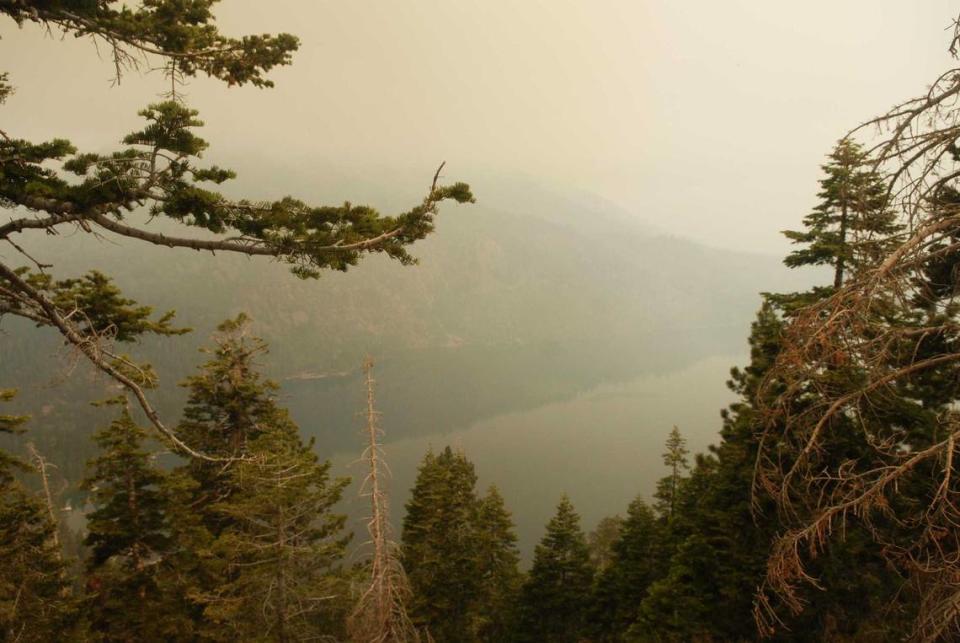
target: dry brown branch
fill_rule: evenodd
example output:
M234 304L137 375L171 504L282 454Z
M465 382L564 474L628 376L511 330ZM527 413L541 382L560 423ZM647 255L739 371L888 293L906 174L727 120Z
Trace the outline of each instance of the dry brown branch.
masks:
M41 455L33 442L28 442L26 445L35 468L41 479L45 504L50 522L53 526L53 540L57 559L62 561L62 554L59 535L59 523L54 506L54 501L49 482L48 468L54 466Z
M960 421L960 299L960 149L960 67L943 73L924 95L905 102L854 130L851 136L872 137L871 164L886 176L889 204L899 215L905 231L887 239L896 247L856 273L830 296L788 316L781 339L780 351L761 388L758 401L762 414L754 479L754 498L774 497L787 528L774 544L765 582L756 599L755 614L761 633L771 635L781 624L781 610L795 613L804 609L803 585L818 586L807 565L853 524L867 531L890 563L919 594L920 608L912 640L941 640L960 633L960 493L955 453ZM951 47L960 42L960 22Z

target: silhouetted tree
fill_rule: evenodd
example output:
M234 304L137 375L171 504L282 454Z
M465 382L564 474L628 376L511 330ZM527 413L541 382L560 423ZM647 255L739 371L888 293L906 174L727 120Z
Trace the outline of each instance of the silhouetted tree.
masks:
M536 548L532 568L522 591L519 607L519 618L515 636L518 641L552 641L562 643L579 641L587 632L587 618L594 571L590 563L589 552L580 524L580 519L568 497L564 495L559 504L556 513L547 525L546 534Z

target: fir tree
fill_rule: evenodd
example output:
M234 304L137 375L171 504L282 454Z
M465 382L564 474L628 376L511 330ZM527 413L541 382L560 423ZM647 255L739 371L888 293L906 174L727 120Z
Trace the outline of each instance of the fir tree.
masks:
M479 504L475 491L476 475L473 466L464 455L447 447L438 455L428 452L420 466L403 523L402 544L403 563L413 591L411 617L418 626L423 627L438 641L469 641L474 634L474 610L481 595L481 580L478 541L476 530Z
M330 462L319 462L311 443L303 445L294 422L286 419L262 428L262 433L248 444L245 458L231 467L228 474L233 480L235 493L211 506L213 512L225 518L224 527L211 548L220 570L220 582L204 596L205 637L212 640L271 640L283 642L341 635L347 608L347 589L338 568L349 538L342 534L346 516L332 512L349 480L329 478Z
M219 462L192 460L174 474L173 490L188 503L190 510L177 512L172 525L178 539L177 557L185 593L194 601L198 635L207 640L291 640L339 634L347 606L345 593L336 571L347 541L341 532L346 518L332 511L348 481L329 478L329 462L319 462L311 444L303 444L295 424L275 400L276 384L262 377L253 358L266 351L266 344L249 334L249 320L243 315L220 325L211 358L197 375L186 380L190 393L180 432L188 440L225 459Z
M580 519L568 497L564 495L559 504L555 516L547 523L546 534L536 548L532 568L522 591L516 635L517 640L527 642L551 641L558 643L575 643L586 634L589 603L594 571L590 563L589 551L580 524Z
M879 176L864 167L865 154L850 141L841 141L824 167L827 176L821 181L820 206L804 220L806 232L785 232L789 239L808 247L791 253L784 262L789 266L828 265L834 268L833 286L814 288L808 292L766 295L750 334L751 359L748 367L733 369L729 385L740 399L724 411L720 443L698 460L688 481L679 487L679 502L668 525L673 551L666 574L650 587L630 636L682 641L700 638L739 640L756 637L753 598L764 577L773 537L783 528L768 498L753 495L761 411L783 392L781 383L765 379L781 353L784 324L801 309L830 295L851 274L866 268L882 248L884 236L896 231L892 215L886 208ZM793 624L805 633L856 632L863 614L854 617L844 604L817 596L816 607ZM837 548L824 574L835 579L876 569L879 553L855 547ZM856 454L851 427L838 425L831 431L830 444L820 445L833 454L835 467ZM851 387L858 377L857 365L838 361L828 373L836 390ZM799 413L817 402L814 394L797 398L793 412ZM792 621L796 617L785 613L782 618Z
M45 506L16 479L15 474L30 472L30 466L0 448L0 634L5 641L45 642L68 636L76 615L65 576L65 567L56 539L57 525L52 522ZM0 414L0 435L21 433L26 417ZM0 388L0 402L10 401L16 392Z
M473 625L478 640L492 643L507 640L511 625L511 617L522 579L519 569L519 553L512 519L496 486L490 486L486 494L480 501L477 512L475 529L479 579L479 589Z
M655 496L657 500L657 511L669 522L673 518L675 511L683 476L683 472L689 468L687 457L689 452L686 446L686 441L680 433L678 428L674 426L671 431L666 442L666 450L663 454L663 462L670 470L670 475L659 482Z
M588 534L587 541L592 565L598 573L603 572L612 564L614 558L613 547L620 537L624 521L620 515L603 517L598 523L596 528Z
M787 266L827 265L833 268L833 289L840 288L849 272L882 256L890 235L898 229L894 214L887 206L887 188L882 176L868 166L867 154L857 143L845 138L838 142L821 169L826 175L820 182L820 202L812 212L803 219L805 231L785 231L784 235L794 243L806 246L789 254L785 260Z
M255 359L267 351L266 343L249 333L250 320L244 313L236 318L222 322L213 337L214 347L200 349L211 357L200 369L198 374L188 377L182 385L188 389L189 395L177 433L191 447L212 457L229 460L246 457L250 443L260 436L265 428L287 421L285 414L275 403L276 384L261 377ZM238 480L222 462L193 459L185 465L185 470L196 483L197 497L192 503L199 514L203 516L205 526L215 538L230 521L226 515L209 509L213 504L227 501L237 489Z
M664 531L654 512L641 497L637 497L629 506L626 519L622 520L618 536L611 548L611 558L609 566L600 572L595 589L591 617L591 632L596 639L602 641L619 641L637 619L640 606L651 584L660 577L665 567L662 543Z
M749 455L738 441L721 443L722 454L698 457L691 475L683 486L675 518L669 525L667 551L671 553L667 567L649 587L636 613L636 620L626 633L626 640L688 641L693 640L749 640L755 637L755 625L753 621L753 596L762 576L771 534L753 524L751 511L749 479L745 479Z
M89 490L94 510L88 515L86 544L90 550L86 573L86 584L91 594L87 600L85 615L91 628L102 641L160 640L174 638L181 634L173 624L177 619L171 618L168 591L161 579L160 571L168 564L166 557L170 549L170 531L167 522L168 498L165 489L166 475L152 463L150 454L144 448L146 431L135 424L123 399L123 407L118 418L96 434L94 438L102 453L89 464L90 473L82 485Z

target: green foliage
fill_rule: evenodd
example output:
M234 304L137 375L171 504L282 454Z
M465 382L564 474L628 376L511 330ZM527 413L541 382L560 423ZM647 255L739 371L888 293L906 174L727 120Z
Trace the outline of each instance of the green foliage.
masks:
M75 619L75 611L66 576L66 569L55 537L57 527L51 520L44 505L14 477L15 470L30 471L28 465L0 449L0 635L4 640L38 642L56 640L68 634ZM11 433L19 430L26 418L0 414L0 433ZM4 402L13 398L13 391L0 389L0 401Z
M689 452L686 446L686 441L680 433L678 427L674 426L671 431L666 442L666 450L663 455L663 461L670 471L670 475L659 481L655 495L657 501L656 510L668 521L672 519L674 515L681 485L683 472L689 468L687 457Z
M19 470L26 470L27 466L20 459L13 456L0 448L0 484L9 484L13 479L14 471ZM5 414L0 414L0 434L16 435L23 432L22 425L29 419L25 416ZM0 389L0 402L9 402L16 396L16 389Z
M637 618L641 603L646 596L650 586L662 573L665 566L663 541L666 534L655 513L639 496L629 506L626 519L622 520L618 535L611 546L611 559L609 565L599 573L594 591L590 619L591 634L597 641L620 641Z
M520 587L519 558L512 519L497 488L492 486L480 499L475 492L476 476L473 464L464 455L447 447L439 455L429 451L421 463L403 523L401 558L414 596L408 610L415 625L426 630L436 641L501 641L510 632L515 598Z
M880 175L866 167L866 155L857 145L841 140L825 165L818 208L804 219L805 232L785 232L793 242L807 246L788 255L788 266L827 265L834 267L834 285L799 293L766 295L750 334L750 362L744 369L734 368L729 386L740 399L724 411L720 442L708 456L698 458L689 478L680 485L676 505L666 523L671 553L667 569L650 587L628 636L640 640L751 640L755 638L754 595L763 582L774 536L785 529L770 500L754 487L763 409L785 392L781 381L767 379L781 350L785 323L804 306L821 300L843 285L845 278L872 265L887 250L889 236L897 231ZM880 552L866 544L861 527L853 516L847 523L848 543L834 547L816 568L829 592L803 596L811 605L802 616L775 607L800 640L810 636L831 638L861 633L870 613L895 592L896 578L883 572ZM838 419L820 446L831 458L825 470L836 470L858 455L856 429L846 417ZM850 390L862 377L856 365L838 360L825 375L832 391ZM803 393L791 399L791 412L799 414L814 406L822 390L799 388ZM845 579L862 575L874 592L854 598ZM668 478L660 484L661 514L671 505L663 501L676 488ZM877 408L874 420L891 421L890 409ZM882 315L887 308L878 293L875 309Z
M242 459L227 470L235 492L208 508L224 526L210 547L220 579L201 596L206 624L202 630L208 640L302 640L340 633L348 606L346 579L336 572L349 538L342 534L346 517L332 512L349 480L329 478L329 462L320 463L309 444L302 444L295 425L288 419L270 425L248 443Z
M890 236L898 230L894 213L889 209L886 184L880 173L870 167L867 153L857 143L845 138L838 142L822 169L826 175L821 181L820 202L812 212L803 219L805 231L784 231L784 235L794 243L806 246L790 253L783 262L790 267L813 265L828 265L834 268L834 289L841 286L847 273L877 261L890 247Z
M476 545L478 561L479 595L476 606L473 627L478 640L492 643L509 639L515 600L520 589L522 578L518 568L519 557L512 519L496 486L490 486L486 494L479 502L476 518Z
M606 570L612 563L614 559L614 545L620 538L624 522L620 515L603 517L598 523L596 528L588 534L587 539L592 564L598 573Z
M464 455L447 447L438 455L428 452L420 466L403 521L402 542L402 560L413 594L413 601L408 610L415 625L426 628L437 641L471 641L474 629L471 613L480 596L479 544L477 538L477 516L479 503L475 492L476 476L473 465Z
M559 504L556 513L547 525L546 534L536 548L529 577L523 587L519 606L518 623L515 634L516 640L525 642L552 641L559 643L576 643L586 634L589 602L594 572L585 538L580 526L580 519L568 497L564 495Z
M8 16L19 24L29 21L56 27L76 37L92 36L100 38L114 48L117 65L135 66L137 53L161 55L167 59L175 72L187 76L203 73L232 85L249 84L260 87L272 87L273 83L262 76L274 67L290 64L292 54L298 47L298 40L290 34L245 36L239 39L225 36L216 27L211 9L218 0L146 0L138 5L130 6L115 0L98 1L78 0L1 0L0 13Z
M168 639L179 634L177 627L179 603L165 577L172 548L169 514L170 497L166 488L167 475L152 462L153 458L145 449L146 431L134 423L124 401L115 401L123 405L119 417L94 437L102 453L89 464L90 473L84 483L95 509L87 516L87 535L85 543L90 549L86 573L86 583L89 593L83 610L88 625L103 641L156 640Z
M198 450L213 457L230 459L244 457L251 442L260 436L265 428L289 422L286 412L277 406L275 399L277 385L261 376L254 358L268 351L265 342L249 335L249 319L242 314L236 318L222 323L214 337L214 347L201 349L211 358L200 367L198 374L188 377L184 384L189 394L177 432L186 443ZM200 514L204 517L206 527L215 535L219 535L224 523L224 516L208 510L211 505L229 498L236 490L236 477L226 474L222 463L194 459L184 466L191 478L196 481L198 497L194 501Z
M752 489L757 448L758 394L772 395L776 389L762 389L765 376L779 353L783 323L776 305L766 300L751 328L750 343L750 362L745 368L733 368L729 385L740 399L722 412L721 442L707 455L698 457L690 474L680 485L675 512L666 525L669 545L669 565L650 587L639 608L638 619L628 632L628 639L644 640L683 641L700 639L732 641L751 640L756 637L753 609L754 595L763 578L771 541L779 525L768 504L761 504L759 514L754 512Z
M64 139L36 145L20 140L0 139L0 156L18 161L0 165L0 197L5 203L48 212L56 221L92 221L116 233L157 244L275 256L292 264L294 273L302 277L317 277L322 269L347 270L366 252L382 252L406 264L414 261L404 247L432 232L436 205L442 201L473 202L473 197L466 183L432 187L424 202L396 216L382 216L371 207L350 205L313 207L289 196L267 204L241 200L235 202L203 186L210 183L219 184L234 177L233 172L216 167L198 167L195 162L208 145L192 131L202 125L196 112L173 100L152 105L139 113L147 120L147 127L124 138L126 149L110 154L80 154ZM217 243L194 239L179 240L124 225L124 213L149 201L151 216L162 216L218 234L233 233L239 239ZM79 177L80 181L64 179L55 169L44 166L51 161L62 161L63 169ZM17 222L10 222L0 232L18 231Z
M92 235L117 236L157 246L270 257L286 262L298 277L318 277L324 269L347 270L367 254L380 252L407 265L414 262L406 247L430 233L441 201L473 202L473 197L467 184L438 185L439 170L422 202L394 216L384 216L366 205L313 206L288 196L269 202L228 199L214 188L235 176L230 170L198 163L208 144L194 132L202 124L196 112L182 104L175 88L184 78L204 74L232 85L273 86L265 75L275 67L289 64L299 42L290 34L229 37L218 31L212 11L216 0L148 0L130 5L113 0L0 0L0 14L19 24L30 21L78 37L91 37L109 47L117 76L142 61L153 69L164 69L172 84L168 99L141 110L145 127L124 137L121 149L103 153L81 152L63 137L40 143L19 139L0 129L0 208L26 210L27 215L0 223L0 238L39 270L35 273L0 262L0 316L14 315L54 329L93 366L130 392L154 427L179 451L199 458L164 423L143 390L157 384L152 369L110 349L110 340L131 341L147 333L169 335L184 332L172 325L172 312L153 321L150 308L123 298L106 276L93 272L82 278L56 281L44 272L53 266L32 255L14 240L24 231L41 230L54 235L65 228ZM147 226L154 217L165 218L198 235L184 237L152 231ZM0 71L0 103L12 96L7 74Z
M0 104L3 104L6 100L13 92L13 88L9 85L8 78L8 73L4 72L0 72Z
M192 602L196 634L205 640L296 640L339 633L346 610L346 585L337 569L348 539L342 535L345 517L332 511L348 481L329 478L329 463L319 462L311 444L304 444L287 412L276 404L276 385L260 375L254 358L267 350L261 339L249 336L248 319L243 315L220 325L210 360L186 384L190 393L180 433L208 453L226 459L227 463L193 460L173 473L171 493L182 499L175 504L190 510L176 510L171 519L178 543L175 576L182 583L180 592Z
M184 334L191 331L187 328L177 328L171 325L176 312L168 311L155 320L151 318L153 311L152 307L140 305L135 301L124 297L109 277L94 269L79 279L54 280L50 275L43 273L30 273L20 268L19 273L35 288L42 293L55 305L62 310L83 310L82 318L75 322L81 333L97 337L106 338L121 342L133 342L148 334L167 336Z

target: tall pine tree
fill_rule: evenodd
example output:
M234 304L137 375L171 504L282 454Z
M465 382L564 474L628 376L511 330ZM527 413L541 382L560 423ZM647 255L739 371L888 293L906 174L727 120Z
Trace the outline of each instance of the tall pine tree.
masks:
M677 426L673 426L666 442L666 449L663 455L663 461L670 471L667 477L659 481L655 495L658 502L656 507L659 513L669 522L674 516L684 472L689 469L687 457L689 452L686 446L686 441L681 434Z
M470 641L475 635L475 609L481 595L481 577L477 531L477 516L479 502L475 492L476 476L473 464L462 454L447 447L438 455L428 451L420 467L403 522L402 543L403 564L413 591L413 602L410 614L416 625L426 628L432 637L441 642Z
M122 407L119 417L93 436L102 453L89 464L89 474L82 485L90 491L90 501L95 509L87 515L87 535L84 543L91 549L86 565L86 584L89 593L84 610L89 625L101 641L161 640L181 637L183 633L179 611L181 605L164 580L162 570L170 563L167 559L171 546L168 518L169 499L165 488L166 474L155 465L145 448L146 432L134 422L124 400L116 400Z
M523 588L519 606L519 618L515 634L518 641L529 642L550 641L558 643L576 643L587 633L587 616L590 610L590 599L594 572L584 534L580 526L580 519L568 497L564 494L558 506L556 513L547 525L546 534L535 549L533 564L528 579Z
M820 301L845 283L849 277L869 267L896 227L892 214L886 207L880 177L865 165L865 154L852 141L840 141L824 166L825 178L821 181L820 204L804 219L805 231L784 233L795 243L805 246L784 259L788 267L827 265L833 269L832 285L798 293L766 295L750 334L751 359L748 367L733 370L729 385L740 399L724 411L720 442L707 456L699 457L688 481L682 486L670 533L675 549L665 576L653 584L642 604L638 621L631 631L633 636L682 641L700 638L723 640L744 640L756 637L753 598L764 577L773 537L783 528L770 501L753 495L762 410L784 391L779 382L766 379L781 351L784 322L805 306ZM818 593L804 598L816 605L799 620L787 612L782 615L804 636L827 637L860 633L867 609L858 608L874 598L837 592L837 601ZM877 552L855 546L856 536L846 550L839 546L817 571L835 581L835 588L843 589L842 577L860 573L878 578L878 596L892 590L882 579ZM835 467L856 453L850 426L836 426L828 448L836 457ZM858 376L856 366L839 359L828 375L838 390L851 386ZM813 392L796 399L798 414L815 402Z
M626 518L622 522L618 536L611 548L612 557L608 567L600 572L597 580L590 619L592 637L599 641L620 641L629 628L637 619L640 606L652 583L659 578L665 566L662 543L664 530L655 513L640 496L629 505Z
M477 512L475 530L478 572L480 576L479 595L474 611L474 626L477 640L493 643L508 640L511 624L511 617L522 579L519 569L519 554L512 518L497 487L491 485L486 494L480 501Z
M286 410L276 404L276 384L261 376L254 358L266 352L266 344L249 333L249 320L243 315L220 325L211 358L197 375L186 380L190 395L180 429L182 437L205 453L223 458L218 462L192 460L175 473L175 489L189 501L190 512L179 512L173 526L181 541L178 554L186 584L184 591L196 604L199 636L207 640L298 640L339 634L347 606L346 590L337 571L347 540L342 533L345 517L332 511L348 481L330 478L328 462L320 463L311 444L304 444Z
M819 203L804 219L804 231L784 231L784 235L794 243L806 246L789 254L785 260L786 265L793 267L813 265L827 265L833 269L833 289L839 288L852 271L881 257L888 246L890 235L898 229L895 215L887 205L887 188L883 177L869 165L867 153L854 141L845 138L837 143L822 168L825 176L820 182ZM813 290L812 297L822 296L822 290Z
M314 639L323 636L343 636L341 630L349 605L346 582L338 570L349 537L343 535L345 516L332 512L349 480L329 478L330 462L319 462L311 443L303 444L295 424L286 417L281 422L261 427L261 433L247 445L244 458L231 467L227 474L233 481L235 492L211 507L211 511L222 517L224 526L211 548L220 569L220 583L205 595L205 619L210 622L204 631L208 638L223 641L265 639L283 642Z
M196 375L188 377L183 384L188 390L188 399L177 431L182 440L196 450L214 458L226 460L243 458L247 452L249 443L260 435L266 427L284 421L284 413L275 403L276 384L261 377L255 359L268 351L263 340L250 335L250 320L244 313L235 318L221 323L213 337L214 347L202 349L210 358ZM194 501L195 508L204 518L204 524L215 537L229 521L223 514L209 510L211 505L227 500L236 490L236 479L222 462L204 460L194 458L185 465L185 470L197 484L198 497Z

